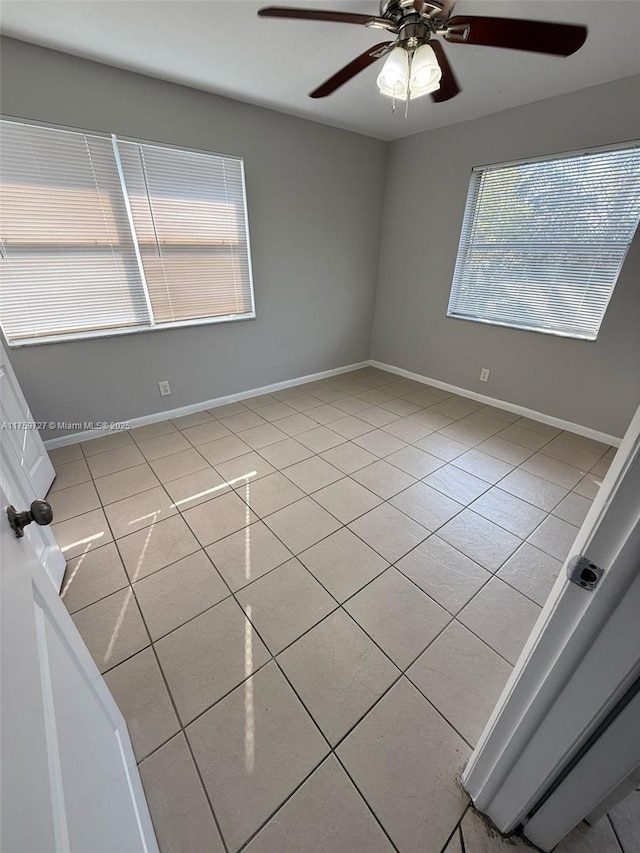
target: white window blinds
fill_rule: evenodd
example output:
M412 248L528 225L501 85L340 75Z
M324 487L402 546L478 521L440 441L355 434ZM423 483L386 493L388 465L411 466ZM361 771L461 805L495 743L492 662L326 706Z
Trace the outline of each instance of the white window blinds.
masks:
M238 159L176 150L129 142L119 142L119 149L136 232L155 320L159 323L216 316L235 316L252 312L252 297L247 230L245 215L242 161Z
M640 216L640 147L596 152L522 164L477 168L472 172L449 305L449 316L586 339L595 340Z
M10 343L17 340L74 335L92 330L101 330L140 325L150 322L110 138L2 122L0 157L0 233L1 245L0 314L5 335Z
M0 321L10 345L69 339L254 316L242 159L180 150L74 131L59 130L2 120L0 124Z

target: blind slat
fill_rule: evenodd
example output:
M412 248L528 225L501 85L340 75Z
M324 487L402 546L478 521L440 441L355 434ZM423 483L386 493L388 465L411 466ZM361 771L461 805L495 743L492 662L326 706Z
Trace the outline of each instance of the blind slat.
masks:
M447 315L595 340L640 216L640 148L636 147L511 166L478 169L473 171L467 201Z

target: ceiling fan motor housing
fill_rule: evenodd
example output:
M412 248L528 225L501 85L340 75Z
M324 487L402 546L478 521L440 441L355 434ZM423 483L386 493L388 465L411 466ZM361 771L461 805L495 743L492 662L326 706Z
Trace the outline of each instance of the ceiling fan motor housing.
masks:
M425 2L413 0L381 0L380 7L380 14L394 23L398 38L398 44L411 51L428 41L442 23L443 11L443 4L439 2Z
M446 16L444 12L444 3L439 0L401 0L381 0L380 5L380 16L392 19L397 22L401 22L404 17L408 15L419 15L424 18L442 18Z

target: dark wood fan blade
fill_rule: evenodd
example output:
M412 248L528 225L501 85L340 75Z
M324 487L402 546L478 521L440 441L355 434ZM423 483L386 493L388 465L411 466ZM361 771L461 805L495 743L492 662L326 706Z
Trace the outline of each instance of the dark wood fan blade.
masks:
M395 42L383 42L369 49L353 60L309 94L311 98L320 98L325 97L331 94L359 73L371 65L384 55L389 52Z
M470 44L506 48L564 56L569 56L581 48L587 38L587 30L586 26L531 20L468 16L454 16L445 24L450 31L445 34L445 38L452 43ZM461 37L461 33L468 28L468 34L466 38Z
M454 73L449 63L444 50L441 44L435 40L430 40L429 44L433 49L439 64L442 71L442 76L440 84L440 88L431 94L431 99L437 103L448 100L456 96L461 90Z
M353 13L328 11L322 10L302 9L287 7L267 7L259 10L258 15L264 17L295 19L316 20L364 25L379 21L385 24L393 23L384 19L380 19L374 15L368 15Z

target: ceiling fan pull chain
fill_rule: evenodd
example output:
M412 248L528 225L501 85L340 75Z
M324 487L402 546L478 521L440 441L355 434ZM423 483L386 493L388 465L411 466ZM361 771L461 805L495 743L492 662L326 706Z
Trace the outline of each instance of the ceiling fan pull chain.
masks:
M408 117L409 108L411 97L411 86L412 72L414 53L412 50L409 54L408 74L407 81L407 94L405 110L405 121Z

